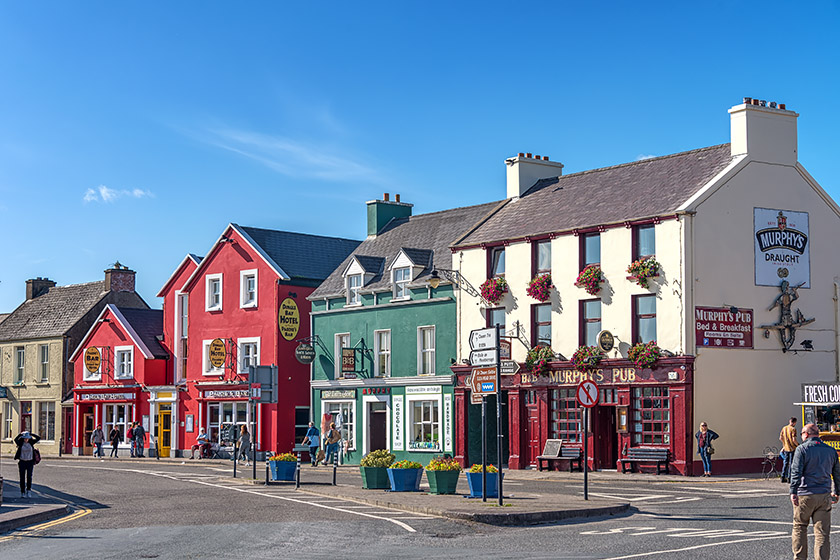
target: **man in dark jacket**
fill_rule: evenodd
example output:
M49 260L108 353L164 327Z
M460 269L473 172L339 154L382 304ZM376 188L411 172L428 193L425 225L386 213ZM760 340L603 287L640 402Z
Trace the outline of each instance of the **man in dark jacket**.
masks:
M807 532L809 524L813 519L815 531L815 560L829 560L830 553L831 507L837 500L840 489L840 464L836 450L821 441L817 427L812 423L804 425L801 434L803 443L796 448L792 461L790 479L790 498L794 509L793 516L792 549L795 560L806 560L808 556ZM832 479L834 491L832 492Z
M135 457L145 457L143 452L144 448L145 435L146 433L144 427L138 422L133 432L136 449L135 450Z

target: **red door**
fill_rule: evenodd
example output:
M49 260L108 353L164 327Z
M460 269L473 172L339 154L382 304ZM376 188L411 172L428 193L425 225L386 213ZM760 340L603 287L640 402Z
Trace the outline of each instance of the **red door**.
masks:
M536 396L536 391L525 391L526 403L526 412L528 431L528 459L527 464L534 466L536 465L537 459L541 452L542 441L538 402Z
M616 407L607 405L599 405L591 409L593 416L593 420L592 424L594 433L595 460L594 461L595 469L616 469L618 456L618 440L616 430Z

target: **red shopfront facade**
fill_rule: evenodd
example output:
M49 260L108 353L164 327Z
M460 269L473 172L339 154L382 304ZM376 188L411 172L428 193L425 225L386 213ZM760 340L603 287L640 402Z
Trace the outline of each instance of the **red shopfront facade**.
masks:
M129 444L124 438L132 422L145 422L148 432L148 404L139 385L132 386L92 386L74 390L74 398L75 420L73 454L80 455L92 455L94 450L89 439L95 427L101 425L106 438L112 428L120 429L124 440L119 449L128 451Z
M502 377L502 398L507 407L508 467L512 469L534 468L547 439L562 439L564 446L583 447L582 412L575 399L576 388L582 379L592 379L599 385L599 403L590 414L588 465L595 470L620 469L620 460L630 448L641 447L668 449L671 455L670 472L691 474L693 457L693 356L662 358L653 369L640 369L627 360L603 360L597 370L588 374L581 373L561 362L555 363L546 376L524 372ZM470 407L481 408L470 404L469 366L452 366L457 378L455 393L456 427L456 458L464 465L480 462L481 458L469 452L477 448L469 443L469 435L479 433L475 426L467 425L478 416L470 413ZM495 406L489 408L490 423L495 423ZM651 466L641 465L643 471Z

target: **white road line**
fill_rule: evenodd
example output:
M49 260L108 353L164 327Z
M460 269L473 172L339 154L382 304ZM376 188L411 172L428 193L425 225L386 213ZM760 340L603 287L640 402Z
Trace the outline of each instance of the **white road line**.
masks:
M679 488L690 490L699 490L707 492L726 494L745 494L768 493L775 495L785 495L769 489L761 489L751 488L739 490L736 490L729 488L694 487L681 487Z
M623 500L632 501L640 501L656 499L673 498L675 496L667 495L654 495L634 497L622 496L605 494L589 492L589 495L611 499Z

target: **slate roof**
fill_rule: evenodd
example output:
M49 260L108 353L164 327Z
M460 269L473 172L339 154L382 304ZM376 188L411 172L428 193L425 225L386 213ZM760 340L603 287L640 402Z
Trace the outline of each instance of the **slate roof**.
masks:
M341 262L359 245L360 241L340 238L248 227L237 226L249 236L281 268L293 279L320 280L326 279Z
M386 260L382 257L374 257L365 255L355 254L354 256L360 265L366 272L375 274L382 272Z
M462 236L497 208L503 201L453 209L391 220L378 235L367 239L361 243L353 254L347 257L311 295L309 299L343 295L346 291L343 274L354 255L358 255L364 258L378 257L383 260L383 265L375 276L361 289L364 291L391 289L389 268L401 250L405 248L415 262L428 265L415 279L413 283L424 283L431 272L433 264L442 268L451 268L451 253L449 245ZM434 263L430 262L434 250Z
M3 313L5 314L0 314L0 323L1 323L11 314L7 313Z
M168 353L159 342L156 337L163 334L163 310L118 307L119 311L156 358L165 359L169 357Z
M729 143L710 147L547 179L540 180L517 200L513 200L486 222L457 242L457 246L472 245L615 223L636 219L666 215L674 212L733 160Z
M63 335L69 330L102 298L107 294L104 280L90 283L52 287L45 293L31 300L25 301L0 324L0 341L8 341L55 337Z

